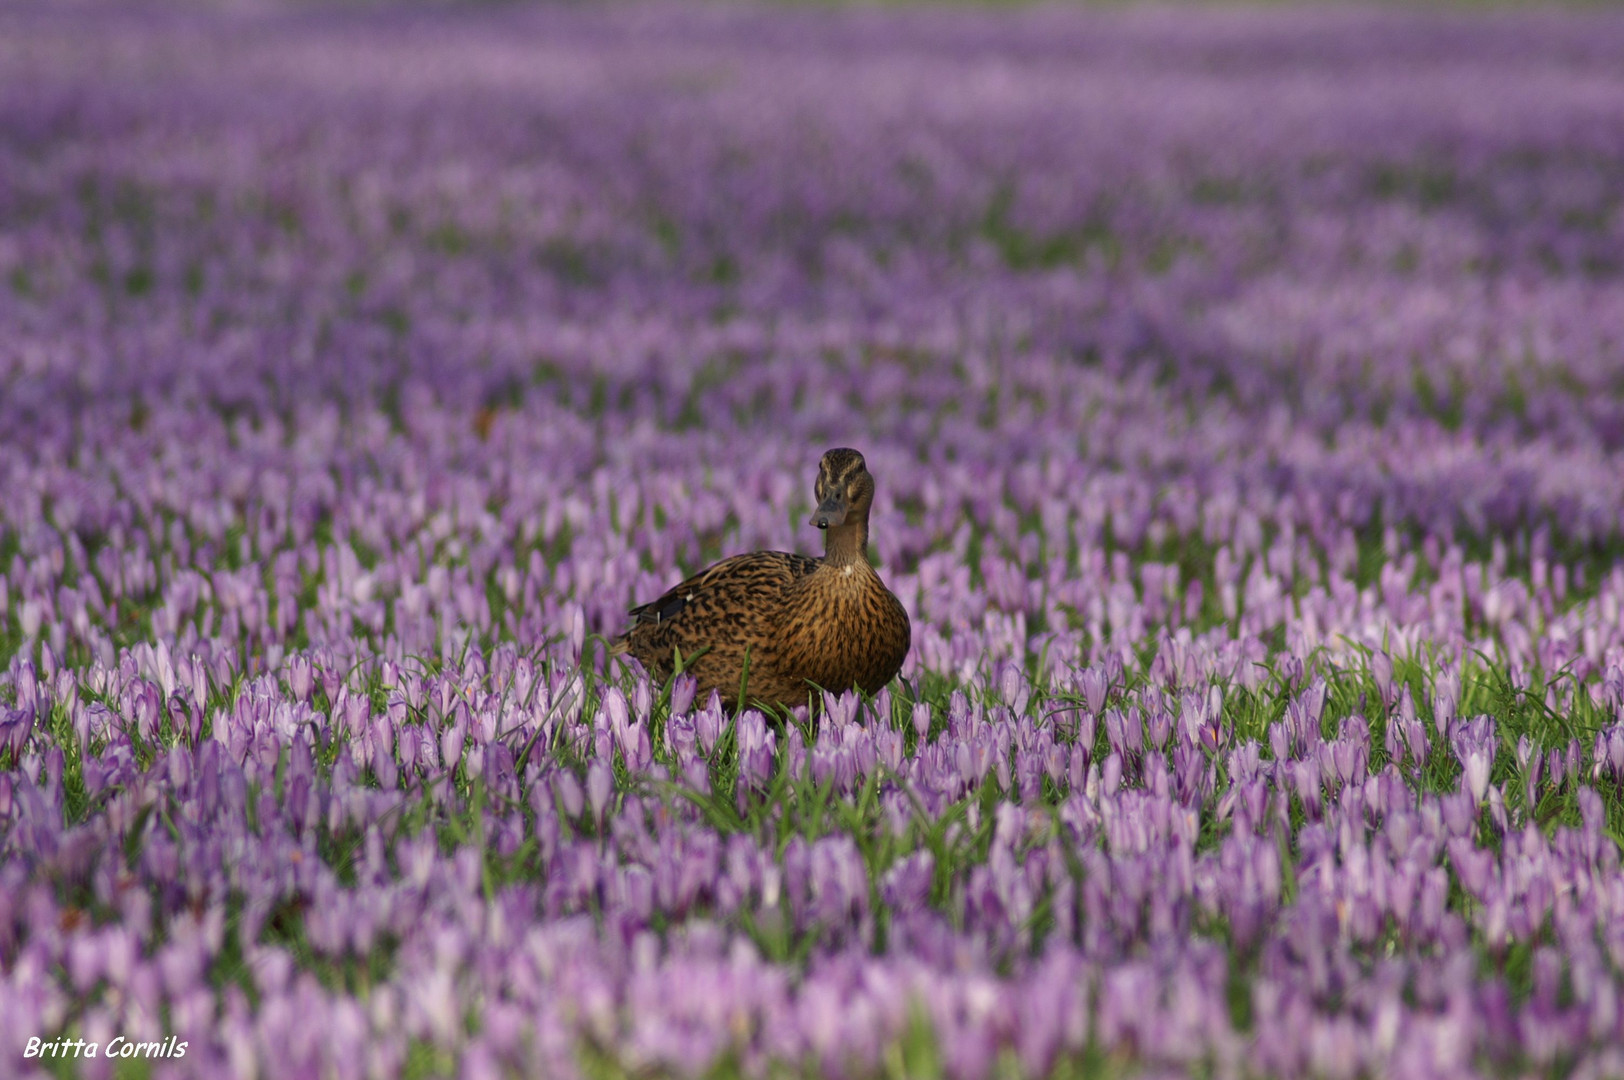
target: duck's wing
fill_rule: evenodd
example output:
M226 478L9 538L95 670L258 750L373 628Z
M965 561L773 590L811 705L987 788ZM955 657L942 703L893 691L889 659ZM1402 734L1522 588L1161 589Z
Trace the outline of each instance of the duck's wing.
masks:
M658 598L630 609L634 632L639 626L665 624L689 611L709 611L720 607L746 610L772 604L795 582L813 572L819 565L818 559L794 553L771 551L760 551L731 557L712 565L680 583Z
M695 678L701 699L714 690L730 705L749 671L753 688L771 688L776 654L781 650L782 622L790 608L790 594L822 565L818 559L790 553L763 551L728 558L690 577L656 599L631 609L632 625L613 643L612 652L632 655L657 681L671 677L678 663Z

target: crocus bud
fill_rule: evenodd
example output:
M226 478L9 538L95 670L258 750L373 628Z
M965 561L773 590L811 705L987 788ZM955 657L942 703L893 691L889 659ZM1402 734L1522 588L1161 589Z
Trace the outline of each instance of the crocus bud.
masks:
M573 773L564 768L556 774L552 782L552 787L560 802L565 815L571 818L578 818L584 807L584 795L580 784Z
M1475 803L1481 805L1489 787L1491 760L1487 752L1480 749L1473 749L1467 756L1464 768L1464 781Z
M613 774L608 764L601 760L593 762L588 770L586 787L588 801L594 817L601 823L613 793Z
M932 713L930 705L926 703L917 703L913 706L912 715L912 725L921 744L927 739L932 719Z

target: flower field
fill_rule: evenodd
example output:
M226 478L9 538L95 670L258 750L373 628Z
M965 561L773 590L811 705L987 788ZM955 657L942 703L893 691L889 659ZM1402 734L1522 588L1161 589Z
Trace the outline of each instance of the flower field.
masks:
M274 7L18 7L0 11L0 1077L1128 1078L1621 1076L1624 1061L1624 18L1613 12L1357 8ZM807 519L818 456L834 445L861 449L877 482L872 557L914 627L903 675L876 696L733 713L608 655L628 609L724 554L820 548Z

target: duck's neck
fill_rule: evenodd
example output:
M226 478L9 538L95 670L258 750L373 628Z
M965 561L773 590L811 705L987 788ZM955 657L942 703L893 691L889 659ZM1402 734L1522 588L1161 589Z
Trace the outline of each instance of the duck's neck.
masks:
M867 566L868 523L866 518L850 520L841 526L827 529L825 535L825 564L837 566Z

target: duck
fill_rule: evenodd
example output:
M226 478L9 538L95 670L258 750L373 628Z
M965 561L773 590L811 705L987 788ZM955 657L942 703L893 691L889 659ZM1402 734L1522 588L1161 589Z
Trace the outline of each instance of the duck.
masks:
M743 702L788 708L806 703L819 690L839 694L855 688L872 696L898 675L912 642L909 615L868 560L869 522L876 485L861 452L837 447L822 455L814 488L816 507L810 523L825 532L822 558L784 551L757 551L728 557L685 579L658 598L630 609L631 626L612 643L612 653L634 657L652 677L664 683L680 670L697 680L696 701L707 701L713 690L730 711Z

